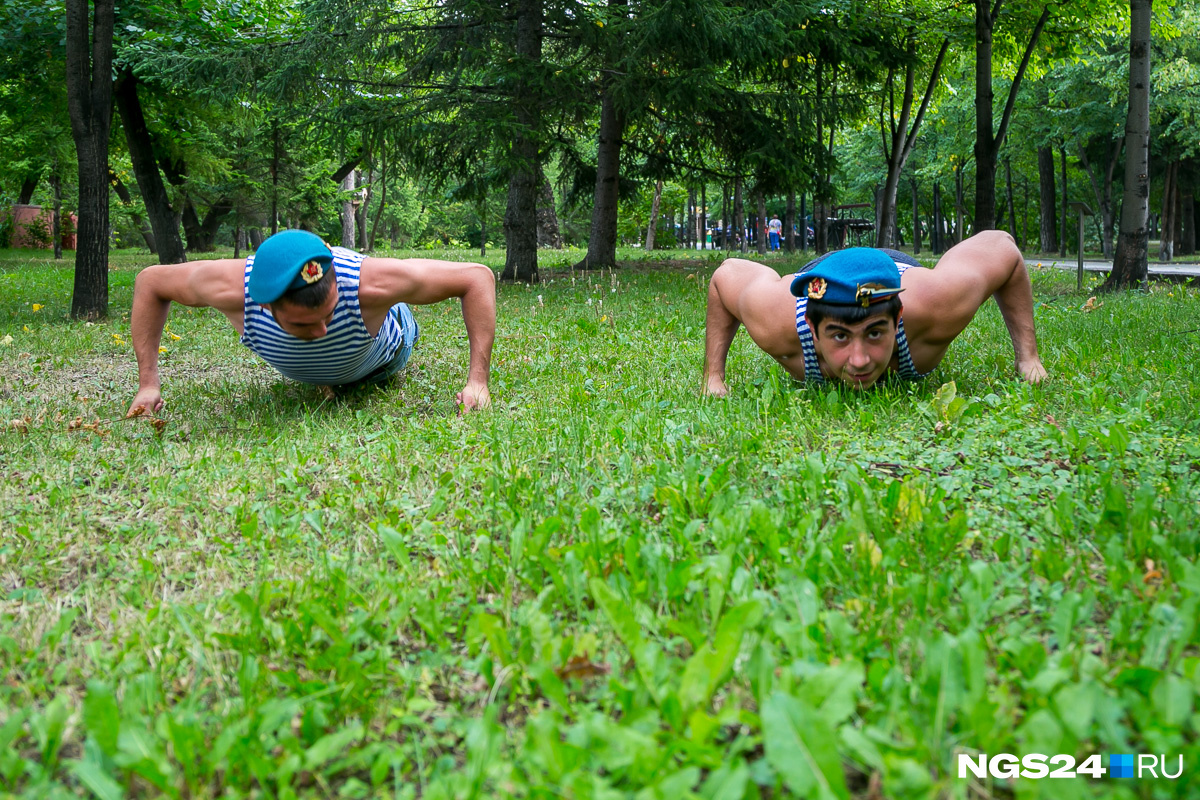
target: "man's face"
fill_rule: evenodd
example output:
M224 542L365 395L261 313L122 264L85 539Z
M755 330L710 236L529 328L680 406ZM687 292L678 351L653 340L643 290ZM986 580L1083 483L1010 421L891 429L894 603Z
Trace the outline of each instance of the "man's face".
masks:
M836 379L853 388L867 389L883 376L891 360L895 346L896 324L888 313L871 316L860 322L851 324L831 319L824 319L815 332L818 351L825 365Z
M305 340L315 340L325 336L332 321L338 297L334 283L324 304L316 308L307 308L284 301L278 301L268 306L281 329L294 337Z

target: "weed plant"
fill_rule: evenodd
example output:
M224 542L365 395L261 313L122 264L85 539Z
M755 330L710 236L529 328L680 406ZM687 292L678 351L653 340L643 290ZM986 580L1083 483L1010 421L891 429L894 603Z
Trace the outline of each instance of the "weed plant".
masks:
M570 272L578 254L543 252L543 284L501 286L490 412L458 417L452 398L465 380L468 347L456 303L415 309L423 334L402 382L330 402L317 389L285 381L242 347L219 312L174 308L161 353L165 427L121 418L137 387L128 318L134 274L152 255L114 253L110 321L90 325L68 321L71 264L12 250L0 255L0 793L32 796L525 798L1200 797L1198 602L1200 595L1200 298L1196 289L1172 284L1086 303L1069 272L1033 271L1040 350L1052 378L1038 388L1016 380L1010 343L994 303L984 308L930 379L860 393L795 385L741 333L729 357L730 397L720 402L699 395L706 287L720 254L625 254L629 267L610 272ZM1188 765L1179 780L964 781L957 777L957 753L1163 753ZM771 256L780 272L796 268L799 257Z

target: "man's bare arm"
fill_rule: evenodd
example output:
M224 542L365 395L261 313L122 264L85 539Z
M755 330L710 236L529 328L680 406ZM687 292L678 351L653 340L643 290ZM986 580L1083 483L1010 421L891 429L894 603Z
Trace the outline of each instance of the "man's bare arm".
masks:
M241 314L244 304L243 287L244 261L238 258L171 265L155 265L142 270L136 278L131 315L131 337L138 363L139 390L129 408L128 414L137 413L138 407L147 412L156 412L163 407L158 370L158 357L162 334L168 317L171 301L194 307L216 307L231 318Z
M489 380L491 355L495 339L496 311L495 277L491 269L481 264L422 259L400 259L372 258L365 261L364 282L360 287L360 300L366 308L385 309L399 302L420 305L436 303L454 297L461 297L463 317L469 344L469 367L467 383L456 399L465 409L482 408L490 404Z
M917 326L917 334L932 343L946 346L960 334L989 296L995 298L1012 341L1017 369L1029 381L1038 382L1047 375L1039 357L1034 323L1032 287L1022 254L1009 233L994 230L981 232L957 245L947 253L932 272L924 276L912 299L915 313L920 308L919 319L912 320ZM910 323L909 301L906 297L906 327Z
M708 289L705 336L705 356L703 376L703 393L721 398L728 393L725 377L727 357L733 340L741 323L726 306L720 290L727 284L736 280L731 274L732 269L727 269L728 261L715 271Z

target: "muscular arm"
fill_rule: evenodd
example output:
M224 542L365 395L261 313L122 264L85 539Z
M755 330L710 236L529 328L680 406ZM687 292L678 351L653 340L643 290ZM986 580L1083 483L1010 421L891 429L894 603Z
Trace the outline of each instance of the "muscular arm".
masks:
M709 284L706 317L705 340L705 356L703 376L703 390L705 394L722 397L728 393L725 377L727 357L733 340L741 323L726 306L722 296L720 286L733 281L723 265L714 274Z
M148 412L156 412L163 407L158 370L158 352L171 301L194 307L215 307L232 319L242 313L244 303L243 290L244 261L239 258L170 265L155 265L142 270L136 278L131 315L131 336L138 364L139 390L129 409L130 415L140 408Z
M384 311L399 302L420 305L432 304L454 297L461 297L463 318L469 341L469 367L467 384L458 395L458 402L465 408L485 407L491 402L488 388L491 355L495 337L496 317L495 277L490 268L480 264L443 261L430 259L404 259L370 258L364 261L364 278L360 288L360 301L366 311Z
M1009 234L1003 231L984 231L957 245L945 254L934 269L918 276L909 295L903 297L905 305L905 323L918 345L943 351L962 331L990 296L995 298L1012 341L1017 369L1028 381L1037 382L1047 376L1038 354L1033 315L1033 300L1031 284L1022 254Z

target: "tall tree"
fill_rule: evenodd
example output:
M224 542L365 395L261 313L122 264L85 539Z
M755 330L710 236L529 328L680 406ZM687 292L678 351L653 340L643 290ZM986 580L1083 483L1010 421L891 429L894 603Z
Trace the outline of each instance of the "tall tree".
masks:
M69 116L77 153L79 197L76 261L71 313L73 318L91 320L107 317L108 306L109 196L108 152L111 118L114 0L66 0L66 72Z
M992 83L993 69L993 41L995 28L1004 0L974 0L975 14L975 74L976 138L974 151L976 163L976 186L974 227L975 231L988 230L995 228L995 180L998 155L1006 137L1020 87L1031 57L1051 12L1051 3L1044 4L1028 38L1025 49L1010 88L998 129L994 128L994 96Z
M1148 253L1150 110L1150 77L1151 65L1150 32L1152 0L1130 0L1129 103L1125 130L1126 154L1121 220L1112 271L1101 289L1109 291L1140 287L1146 283L1148 271Z
M904 85L898 120L894 110L894 69L889 69L880 109L880 132L883 139L883 149L887 172L878 213L880 224L877 231L876 247L896 247L894 240L897 193L901 175L912 151L922 122L933 95L950 42L948 38L943 40L933 64L920 105L910 127L909 123L914 100L917 43L915 37L909 36L910 61L904 65ZM884 114L884 102L888 107L888 114Z

